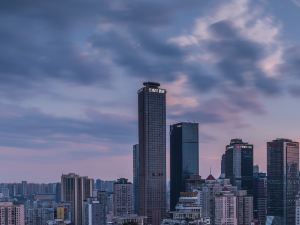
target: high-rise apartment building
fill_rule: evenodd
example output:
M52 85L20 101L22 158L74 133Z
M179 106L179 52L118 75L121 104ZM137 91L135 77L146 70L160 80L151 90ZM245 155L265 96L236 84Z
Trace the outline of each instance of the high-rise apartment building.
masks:
M84 206L83 208L84 201L91 197L92 197L93 189L94 184L93 179L89 179L88 177L80 177L80 176L73 173L72 173L64 175L64 173L61 178L61 192L62 198L61 196L62 201L70 203L72 212L71 211L72 218L72 222L76 225L83 225L83 216Z
M3 225L25 225L25 218L24 205L20 204L18 205L11 202L0 202L0 224Z
M218 193L215 197L215 213L214 224L217 225L237 225L237 207L236 196L230 191L225 188L224 188L222 192Z
M166 214L166 90L160 88L160 83L150 82L145 82L143 87L138 92L138 115L139 137L139 197L139 215L147 217L147 224L159 225Z
M195 175L199 175L199 148L198 123L192 123L182 122L170 126L170 208L172 212L175 208L180 196L180 192L186 192L186 181L190 176Z
M299 190L299 143L288 139L277 139L267 143L267 215L275 221L279 221L283 225L294 225L296 218L295 214L296 210L295 204L296 196Z
M247 195L247 191L243 190L239 190L236 195L237 199L237 224L240 225L250 225L253 220L253 196L251 196Z
M238 190L247 190L248 194L253 195L253 145L243 142L242 139L232 139L229 145L226 146L225 158L226 162L225 169L225 177L229 179L233 186L237 186Z
M124 178L119 178L114 184L113 207L114 211L114 216L115 216L119 217L128 215L133 214L134 210L133 209L133 186L131 182L128 182L128 180Z
M133 184L134 202L134 211L137 215L138 213L138 207L139 201L138 196L139 184L138 186L139 174L139 149L138 144L134 144L136 145L133 145Z

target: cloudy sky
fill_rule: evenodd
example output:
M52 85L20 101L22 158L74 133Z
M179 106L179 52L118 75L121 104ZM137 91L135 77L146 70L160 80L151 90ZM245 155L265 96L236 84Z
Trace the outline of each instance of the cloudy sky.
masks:
M300 0L227 0L163 0L67 0L63 1L11 0L0 2L0 160L1 181L58 181L62 172L75 172L96 178L113 179L120 177L132 178L132 145L137 142L137 91L145 80L158 81L167 89L167 124L183 121L199 121L200 133L200 175L207 176L211 166L213 174L217 176L220 170L220 157L231 138L238 137L255 145L255 163L259 164L263 171L266 167L266 142L278 137L285 137L300 141L300 28Z

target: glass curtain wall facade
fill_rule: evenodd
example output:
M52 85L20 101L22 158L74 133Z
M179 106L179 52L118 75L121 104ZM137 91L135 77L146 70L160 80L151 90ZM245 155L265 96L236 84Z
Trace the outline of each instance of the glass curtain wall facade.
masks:
M180 196L180 192L185 192L186 183L187 179L194 175L199 175L199 152L198 129L198 123L179 123L170 126L170 179L170 208L172 212L175 208Z
M277 139L267 143L267 209L268 217L272 217L276 218L281 221L283 225L295 225L295 204L296 196L298 192L299 188L299 143L288 139Z

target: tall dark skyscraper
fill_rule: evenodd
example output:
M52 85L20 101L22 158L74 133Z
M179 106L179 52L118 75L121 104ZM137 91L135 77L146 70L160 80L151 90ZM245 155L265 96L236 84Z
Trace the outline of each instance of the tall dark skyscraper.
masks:
M296 196L299 190L299 143L291 140L285 139L277 139L267 143L267 209L267 213L268 217L274 217L277 221L281 221L281 225L295 225L295 202Z
M138 207L139 201L138 194L138 190L139 184L138 186L139 172L139 149L138 144L134 145L133 146L133 185L134 203L134 211L137 215L138 213Z
M170 179L170 208L172 212L175 208L180 196L180 192L184 192L186 185L186 181L190 176L195 175L199 175L199 158L198 123L179 123L170 126Z
M232 185L236 186L240 190L247 190L247 194L253 195L253 145L243 142L242 139L232 139L229 145L226 146L225 159L225 177L230 179Z
M166 213L166 90L159 88L160 84L153 82L145 82L143 87L138 92L138 115L139 137L139 207L139 215L146 216L148 224L156 225L160 225L160 224Z

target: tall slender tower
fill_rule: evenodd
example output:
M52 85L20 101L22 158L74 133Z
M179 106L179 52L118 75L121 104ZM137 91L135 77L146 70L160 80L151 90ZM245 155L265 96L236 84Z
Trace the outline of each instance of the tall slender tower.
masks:
M267 214L269 218L274 218L274 220L280 221L282 225L294 225L296 218L295 214L296 210L295 203L296 199L299 189L299 143L291 140L285 139L277 139L267 143Z
M145 82L143 87L138 92L138 115L139 137L139 215L147 217L147 224L156 225L160 225L160 224L166 213L166 90L159 88L160 84L153 82Z
M71 203L71 207L72 223L75 225L83 225L84 202L86 200L91 197L92 197L93 189L93 179L89 179L88 177L80 177L80 176L73 173L72 173L65 175L63 174L61 178L61 189L62 201Z
M199 175L199 152L198 129L198 123L191 123L181 122L183 123L174 124L170 126L170 176L171 180L170 185L170 208L172 212L175 208L180 196L180 192L184 192L186 187L186 182L189 177L193 175Z

